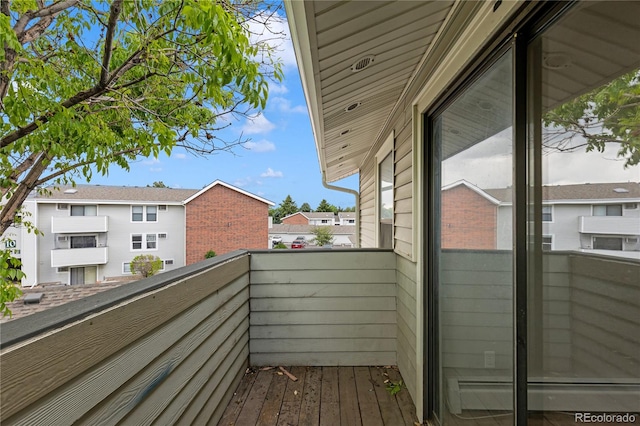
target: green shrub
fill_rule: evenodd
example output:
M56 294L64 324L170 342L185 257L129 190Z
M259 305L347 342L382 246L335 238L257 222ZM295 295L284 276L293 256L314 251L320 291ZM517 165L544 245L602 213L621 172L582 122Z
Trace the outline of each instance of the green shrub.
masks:
M210 258L216 257L216 252L212 250L209 250L205 255L205 259L209 259Z
M145 277L149 277L154 275L162 269L162 261L159 257L152 255L137 255L130 263L130 271L134 274L139 274Z
M281 243L278 243L274 246L272 247L275 249L287 249L287 247L284 243L280 242Z

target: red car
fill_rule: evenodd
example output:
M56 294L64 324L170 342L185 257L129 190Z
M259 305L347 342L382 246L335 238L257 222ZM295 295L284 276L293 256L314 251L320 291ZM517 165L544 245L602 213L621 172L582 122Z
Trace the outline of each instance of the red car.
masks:
M297 239L292 242L291 247L293 249L304 249L307 244L305 240L301 239Z

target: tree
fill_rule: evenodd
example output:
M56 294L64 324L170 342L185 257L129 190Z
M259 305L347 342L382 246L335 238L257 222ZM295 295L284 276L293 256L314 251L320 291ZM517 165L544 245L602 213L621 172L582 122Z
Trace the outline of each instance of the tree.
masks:
M257 27L268 30L270 21L278 16L270 6L255 2L181 0L177 1L113 0L109 3L90 0L24 0L18 1L0 0L0 218L0 236L17 220L23 202L32 191L45 192L44 185L72 184L79 176L89 181L94 173L106 174L112 164L128 170L130 162L138 158L170 154L173 148L180 147L198 156L232 148L245 140L224 140L216 132L232 123L230 118L251 115L266 105L269 78L281 79L280 61L274 59L271 40L254 37L250 30Z
M168 186L162 181L154 181L152 185L147 185L147 187L162 188L168 188Z
M579 148L586 147L587 152L595 150L603 152L607 143L619 143L618 157L625 159L624 168L640 164L640 73L637 69L613 80L606 84L561 105L546 113L543 119L545 126L550 127L545 134L544 148L562 151L573 151Z
M106 174L112 163L128 170L129 162L139 157L157 156L178 146L199 155L230 149L243 140L224 141L215 132L228 125L228 120L220 121L221 117L247 114L265 106L269 77L281 78L281 71L265 42L252 42L248 29L253 24L270 16L252 2L182 0L178 1L114 0L109 4L87 0L70 0L51 2L35 0L16 1L0 0L0 32L3 42L0 51L0 96L2 121L0 125L0 194L4 204L0 213L0 235L7 229L27 195L41 185L68 183L81 176L89 180L94 172Z
M306 202L301 205L300 210L302 212L310 212L312 211L310 205Z
M277 208L269 210L269 214L273 219L274 223L279 224L282 218L295 213L299 211L297 205L290 195L287 196L280 204Z
M146 278L155 275L162 267L162 261L159 257L152 255L137 255L130 263L130 269L131 273L141 275Z
M318 226L313 229L312 232L314 234L314 238L311 240L318 246L323 246L327 244L332 244L334 240L333 231L330 227L326 226Z
M315 211L318 212L330 212L337 213L338 211L337 207L333 205L328 203L325 199L322 199Z
M16 284L24 275L21 269L21 261L13 256L13 251L9 249L4 250L0 250L0 312L2 316L11 315L11 312L6 305L6 304L18 298L22 293L20 289ZM3 244L8 240L2 239Z

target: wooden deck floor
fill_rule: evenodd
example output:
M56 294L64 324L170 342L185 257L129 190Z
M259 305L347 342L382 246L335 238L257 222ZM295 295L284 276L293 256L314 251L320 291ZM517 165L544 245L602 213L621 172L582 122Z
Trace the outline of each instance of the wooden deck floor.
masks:
M416 425L415 407L406 388L393 396L387 390L384 382L388 379L397 383L401 378L396 368L372 367L286 367L298 380L294 382L277 369L267 370L249 370L239 385L218 426L251 426L255 425L294 426L300 425L331 426L400 426L405 425L412 426Z

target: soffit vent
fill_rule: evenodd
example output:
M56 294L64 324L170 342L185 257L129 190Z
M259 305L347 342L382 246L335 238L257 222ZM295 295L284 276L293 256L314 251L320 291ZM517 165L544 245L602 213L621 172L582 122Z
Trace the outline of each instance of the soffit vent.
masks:
M350 112L358 108L361 104L361 102L355 102L345 107L344 109L346 112Z
M361 58L356 61L351 67L351 71L355 73L355 72L359 72L362 71L372 65L375 59L375 55L368 55L366 56Z

